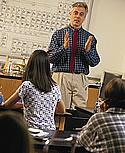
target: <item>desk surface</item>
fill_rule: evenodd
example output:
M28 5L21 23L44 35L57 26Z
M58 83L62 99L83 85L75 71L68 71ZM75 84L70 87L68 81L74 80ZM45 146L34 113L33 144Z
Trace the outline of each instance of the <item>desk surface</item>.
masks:
M85 107L81 107L75 106L75 108L78 112L82 112L89 116L89 117L95 113L95 110L93 108Z
M22 80L22 75L18 74L6 73L1 73L0 71L0 77L3 78L13 79Z
M55 153L56 150L59 153L70 153L71 151L72 145L71 141L67 141L64 139L71 137L71 134L77 134L77 132L75 131L61 131L55 130L57 131L49 131L50 142L49 147L50 152L54 152ZM42 153L42 150L45 145L45 142L47 141L44 141L41 139L34 138L34 145L37 150L38 153ZM76 153L89 153L84 149L85 148L78 145L76 145Z

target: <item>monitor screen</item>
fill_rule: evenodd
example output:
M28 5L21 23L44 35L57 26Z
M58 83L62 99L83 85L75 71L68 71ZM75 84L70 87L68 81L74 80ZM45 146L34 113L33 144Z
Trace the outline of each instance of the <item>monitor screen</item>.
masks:
M104 89L107 83L114 78L122 78L123 74L119 73L115 72L117 73L108 71L103 71L103 73L101 79L101 87L99 97L102 98L103 98L103 95Z

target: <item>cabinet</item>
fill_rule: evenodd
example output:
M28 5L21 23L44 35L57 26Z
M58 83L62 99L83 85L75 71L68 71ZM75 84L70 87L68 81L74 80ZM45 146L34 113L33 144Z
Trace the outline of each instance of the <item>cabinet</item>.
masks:
M21 76L20 78L18 77L9 76L5 78L5 77L0 76L0 86L2 86L2 89L1 90L4 96L4 99L6 99L13 94L20 85L22 81L21 80ZM99 88L89 88L88 91L88 96L87 107L94 108L96 102L98 98Z
M88 96L87 107L92 108L96 107L95 106L95 104L97 101L98 100L99 88L89 88L88 91Z
M0 77L0 86L2 86L1 93L2 91L5 100L9 97L14 93L21 83L23 81L16 79L10 78L6 78Z

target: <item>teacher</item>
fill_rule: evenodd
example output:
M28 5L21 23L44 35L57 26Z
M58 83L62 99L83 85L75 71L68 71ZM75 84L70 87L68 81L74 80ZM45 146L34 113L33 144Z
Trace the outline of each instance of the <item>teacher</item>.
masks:
M88 97L88 83L87 76L85 76L89 74L89 66L93 67L97 65L100 61L99 55L98 54L96 48L97 41L93 34L89 33L89 32L82 28L82 24L84 21L88 12L88 7L86 3L84 2L77 2L72 5L72 7L70 13L69 12L70 18L70 24L67 26L61 29L54 32L52 36L48 51L48 54L50 58L50 62L53 63L52 69L53 73L53 78L59 85L61 90L62 98L64 102L67 109L74 109L76 105L77 106L86 107L86 105Z

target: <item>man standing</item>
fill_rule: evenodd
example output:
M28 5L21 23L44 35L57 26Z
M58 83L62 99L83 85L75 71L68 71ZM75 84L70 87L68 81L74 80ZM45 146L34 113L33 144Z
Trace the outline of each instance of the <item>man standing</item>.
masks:
M86 75L89 74L89 66L93 67L97 65L100 61L100 59L96 49L96 45L97 41L93 34L90 33L82 28L82 24L85 19L86 16L88 11L88 7L85 2L77 2L72 5L72 8L70 12L70 22L69 26L66 27L56 31L54 33L52 36L48 52L48 54L50 58L50 62L53 63L52 72L53 70L53 78L59 85L61 90L62 98L64 102L67 109L72 108L70 109L74 109L75 106L79 106L86 107L86 103L88 98L88 83Z

